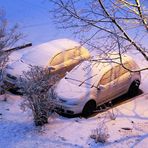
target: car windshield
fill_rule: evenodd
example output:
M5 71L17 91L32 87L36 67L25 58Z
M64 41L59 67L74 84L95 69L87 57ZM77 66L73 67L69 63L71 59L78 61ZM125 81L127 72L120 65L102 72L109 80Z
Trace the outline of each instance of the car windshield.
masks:
M96 67L98 67L94 64L88 61L86 61L82 63L77 66L65 76L65 79L71 83L79 86L88 87L96 87L99 79L98 70L96 70Z

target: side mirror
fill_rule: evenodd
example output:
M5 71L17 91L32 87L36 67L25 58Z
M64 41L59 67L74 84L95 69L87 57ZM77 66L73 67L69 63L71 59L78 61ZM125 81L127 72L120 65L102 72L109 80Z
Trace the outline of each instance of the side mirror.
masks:
M56 69L53 67L48 67L48 69L49 71L54 70Z
M103 85L99 85L98 88L98 90L104 90L104 86Z

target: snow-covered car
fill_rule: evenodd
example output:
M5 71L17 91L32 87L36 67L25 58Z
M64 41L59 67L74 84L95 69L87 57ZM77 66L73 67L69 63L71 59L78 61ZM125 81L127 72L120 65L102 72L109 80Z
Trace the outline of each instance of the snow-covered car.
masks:
M108 60L106 59L100 62L97 61L99 60L85 61L83 62L70 71L64 78L60 80L60 81L57 85L55 91L57 95L57 99L59 100L57 106L58 112L60 112L68 114L76 114L83 113L84 115L88 115L92 113L96 108L98 106L108 102L128 92L131 96L137 93L138 91L141 79L141 76L139 71L135 71L139 69L139 67L138 66L132 58L131 56L125 55L122 56L122 64L120 64L120 59L118 54L111 54Z
M90 56L89 51L78 43L69 39L57 39L59 40L55 40L25 49L23 49L21 54L21 50L12 54L10 60L13 56L13 62L9 62L6 69L5 79L5 83L10 86L15 87L16 84L18 79L23 73L24 71L28 71L30 68L30 66L39 66L43 67L48 68L52 67L52 73L60 73L62 78L65 74L66 72L71 70L71 69L82 61L88 59ZM16 61L15 58L15 54L16 56Z

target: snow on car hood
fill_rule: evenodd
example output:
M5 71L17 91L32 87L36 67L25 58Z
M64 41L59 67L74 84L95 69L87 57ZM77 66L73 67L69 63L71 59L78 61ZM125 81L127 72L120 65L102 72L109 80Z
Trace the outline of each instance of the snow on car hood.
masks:
M31 51L25 54L21 57L21 61L22 60L24 61L22 62L33 65L37 65L43 67L47 66L50 58L51 56L51 52L48 51L50 50L45 49L47 50L43 49L41 50L39 47L38 49Z
M8 65L6 69L6 73L10 74L14 76L18 77L22 75L23 75L23 71L25 71L25 72L29 70L30 68L30 66L28 64L24 63L20 60L17 61L13 63Z
M64 78L57 84L56 90L55 90L57 94L58 98L60 98L64 100L71 101L80 100L87 97L89 94L91 88L79 86L77 85L75 85L69 82Z
M69 72L67 74L65 77L70 83L84 87L88 87L89 88L93 86L97 86L97 82L99 81L99 69L96 68L96 65L92 65L94 64L88 61L85 61L83 62L78 65L73 69Z

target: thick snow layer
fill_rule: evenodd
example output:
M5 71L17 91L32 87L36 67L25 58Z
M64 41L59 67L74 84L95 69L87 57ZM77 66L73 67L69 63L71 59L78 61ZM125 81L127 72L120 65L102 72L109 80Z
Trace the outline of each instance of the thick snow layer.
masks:
M10 56L10 61L14 61L20 59L24 61L26 63L34 65L46 66L48 63L51 57L52 57L58 53L65 50L80 46L80 44L76 42L69 39L57 39L59 40L55 40L51 41L38 45L30 47L28 47L24 49L13 52L12 53Z
M57 147L64 148L96 148L101 147L112 148L110 147L127 148L131 147L138 148L147 148L148 140L148 86L148 82L147 73L145 70L142 74L142 83L140 87L143 92L142 94L133 98L127 100L126 96L120 99L125 101L121 101L114 106L113 109L110 109L101 113L95 113L90 117L88 119L76 117L74 118L68 118L57 115L57 114L51 118L49 118L49 124L47 124L42 128L36 128L33 123L32 117L30 111L23 112L20 107L22 100L21 96L11 95L13 94L7 94L7 101L4 101L4 95L0 95L0 147L11 148L28 148L41 147L39 148L48 147L53 148ZM95 129L100 127L105 126L109 135L108 141L105 144L97 143L92 139L90 137L91 132ZM141 65L142 58L139 62L139 66L147 66L145 65ZM142 62L142 64L147 64L147 62ZM112 120L114 116L116 120Z
M29 51L25 54L23 55L21 59L26 63L31 64L35 65L34 64L42 66L46 66L51 58L58 53L65 50L80 46L80 44L74 41L67 39L57 39L59 40L55 40L32 47L31 51Z
M17 60L19 61L14 62L10 65L7 66L7 73L12 75L18 78L22 75L23 75L24 70L26 73L30 68L30 66L22 61L21 60Z
M33 124L30 112L24 112L20 109L21 97L13 95L7 95L8 100L7 102L3 101L3 96L0 97L0 146L7 148L14 148L24 147L22 148L31 147L48 147L55 148L53 147L68 148L83 148L83 147L87 148L108 147L106 148L115 147L127 148L132 147L139 147L146 148L146 144L148 143L148 109L147 105L148 101L148 95L142 95L132 99L114 108L113 111L116 117L115 121L110 119L112 109L102 113L95 114L91 117L87 119L83 118L68 118L57 115L53 118L49 118L49 123L41 129L36 128ZM102 121L104 121L103 124L107 126L109 137L107 144L95 143L94 140L89 138L92 130L98 128L102 125ZM127 128L130 130L123 130Z
M82 85L82 87L85 86L89 88L91 88L92 85L96 85L96 86L98 85L94 83L100 80L99 79L100 75L98 75L99 72L101 67L99 68L97 64L95 66L94 63L87 61L85 61L81 63L77 66L71 71L68 74L67 72L66 79L67 81L73 84L79 86L77 85ZM93 76L93 79L89 78ZM82 83L83 82L85 83Z

